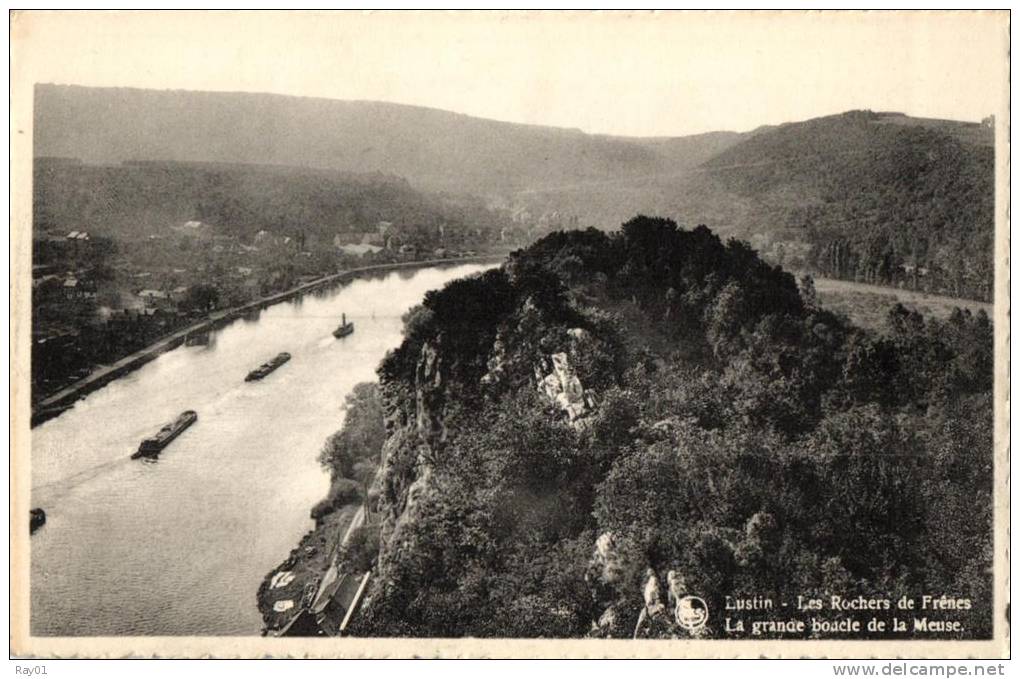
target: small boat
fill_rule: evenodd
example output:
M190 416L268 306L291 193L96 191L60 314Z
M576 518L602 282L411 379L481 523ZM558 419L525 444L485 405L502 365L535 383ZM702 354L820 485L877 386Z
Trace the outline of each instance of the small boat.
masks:
M143 440L138 449L132 456L132 460L142 457L155 457L169 444L197 420L197 413L192 410L186 410L174 421L165 425L153 436Z
M342 322L333 332L334 337L338 339L353 334L354 330L354 323L346 321L346 315L342 313Z
M272 359L247 374L245 381L254 381L262 379L290 360L291 356L288 352L282 352Z
M33 534L46 523L46 515L43 509L39 508L34 508L30 510L30 534Z

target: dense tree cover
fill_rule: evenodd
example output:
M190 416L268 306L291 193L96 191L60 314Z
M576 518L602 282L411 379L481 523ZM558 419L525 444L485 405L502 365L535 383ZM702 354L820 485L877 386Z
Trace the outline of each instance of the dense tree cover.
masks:
M778 127L754 136L717 155L705 164L707 174L697 186L711 194L720 189L733 195L733 202L752 201L755 209L734 215L733 225L742 233L771 232L775 240L801 241L812 246L806 260L798 263L827 276L883 284L901 284L981 299L991 299L993 278L994 206L994 153L990 133L976 124L920 125L906 117L863 111L856 111Z
M650 572L665 584L671 570L718 613L726 596L857 596L946 595L972 599L973 609L952 614L965 625L956 636L981 637L991 633L992 327L986 316L959 312L946 321L930 320L897 306L890 311L888 333L867 334L802 297L792 276L763 262L743 242L724 243L705 227L685 231L669 220L638 217L612 236L596 230L553 234L512 257L504 268L452 283L406 317L406 340L381 366L382 387L397 417L387 447L382 542L359 634L438 636L631 636L643 605L642 586ZM543 358L557 351L569 357L580 380L597 395L584 417L572 421L536 387ZM706 634L723 637L720 615L709 622ZM598 542L611 546L602 563L593 555Z
M207 312L215 309L219 303L219 292L217 288L208 284L199 284L189 287L181 304L184 310L199 312Z
M248 242L261 230L294 237L309 248L314 240L329 247L336 234L375 232L379 221L397 223L407 239L425 246L440 240L439 226L444 228L443 242L448 245L495 239L508 220L486 209L481 201L464 198L446 199L414 190L404 179L379 173L356 174L306 168L163 162L138 162L112 166L95 166L42 160L36 163L33 188L34 227L37 232L82 230L128 239L145 238L192 220L215 226L219 233L233 234Z
M319 456L320 464L330 473L331 483L329 494L312 509L312 518L317 520L359 498L367 497L380 457L386 434L384 426L382 405L378 385L374 383L359 383L345 399L345 414L343 426L327 440Z
M994 209L994 130L976 123L913 118L897 113L854 111L847 113L759 129L730 137L708 148L684 151L691 164L670 163L670 171L596 182L556 182L518 196L533 212L556 209L578 215L582 223L611 229L623 219L640 212L677 216L691 223L711 223L715 231L750 240L770 262L835 278L907 287L984 300L991 300L993 275Z

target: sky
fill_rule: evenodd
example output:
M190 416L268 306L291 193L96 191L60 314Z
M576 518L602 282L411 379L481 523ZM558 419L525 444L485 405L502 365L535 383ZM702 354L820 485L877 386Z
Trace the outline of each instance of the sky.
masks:
M1002 13L899 12L503 13L223 13L29 12L16 15L12 29L12 97L31 90L17 87L30 82L204 90L264 92L343 99L377 100L433 107L497 120L575 128L594 133L641 136L675 136L717 130L738 131L861 108L973 121L1005 108L1009 15Z

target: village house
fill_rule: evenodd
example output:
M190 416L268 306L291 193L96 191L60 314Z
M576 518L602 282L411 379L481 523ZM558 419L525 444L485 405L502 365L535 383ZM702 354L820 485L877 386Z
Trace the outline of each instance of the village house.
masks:
M374 234L370 232L364 233L355 232L346 234L338 234L334 237L333 242L334 247L344 254L356 256L362 256L370 252L375 253L383 250L383 242L378 234Z
M94 282L86 279L80 279L72 275L64 279L63 286L64 298L68 300L83 300L96 298L97 294L97 289Z
M146 309L172 310L176 306L170 294L162 290L150 289L144 289L138 292L138 296L142 301Z

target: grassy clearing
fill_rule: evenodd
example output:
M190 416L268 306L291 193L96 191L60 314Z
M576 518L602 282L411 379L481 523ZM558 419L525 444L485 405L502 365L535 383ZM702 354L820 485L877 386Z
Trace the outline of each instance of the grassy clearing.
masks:
M947 318L956 307L968 309L973 313L983 310L993 317L992 305L976 301L952 298L918 292L836 280L819 278L814 280L819 303L826 308L850 319L855 325L880 332L887 330L886 319L890 308L899 303L926 316Z

